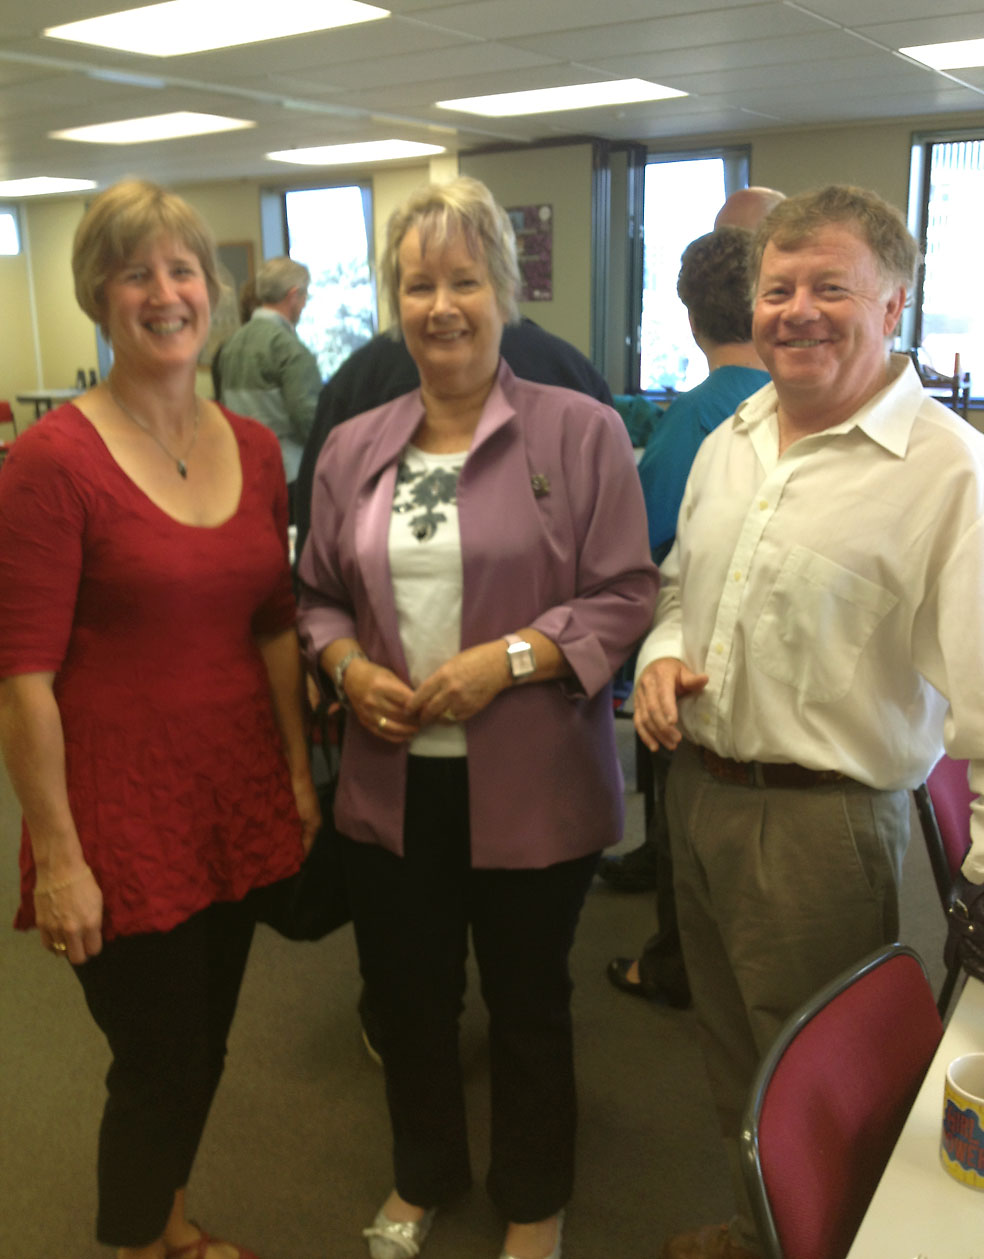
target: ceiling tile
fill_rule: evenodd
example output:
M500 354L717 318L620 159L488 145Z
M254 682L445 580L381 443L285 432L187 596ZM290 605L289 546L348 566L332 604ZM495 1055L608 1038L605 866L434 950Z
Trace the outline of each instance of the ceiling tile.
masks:
M596 57L592 64L613 74L651 78L675 87L676 72L701 72L712 73L748 67L759 67L764 75L769 75L770 67L800 64L822 64L829 60L871 57L872 47L839 32L829 31L798 37L768 38L725 44L710 43L697 47L632 54L619 57Z
M948 16L940 15L924 16L913 20L873 24L858 28L860 33L894 50L904 46L914 46L975 38L984 38L984 11Z
M803 7L819 15L853 28L883 21L889 8L894 20L925 17L927 10L926 0L891 0L890 6L883 0L804 0ZM932 9L934 18L948 14L966 14L971 7L971 0L933 0Z
M691 13L684 15L610 24L600 40L597 30L560 30L554 33L510 40L512 44L552 56L596 63L599 56L606 58L635 51L650 51L697 47L712 42L719 45L787 35L802 36L830 29L796 10L769 3L743 6L721 11Z
M593 38L598 41L598 28L636 20L643 16L657 18L668 16L694 14L695 0L654 0L644 4L636 0L607 0L602 5L596 0L495 0L473 0L469 3L433 6L415 13L421 20L491 39L514 39L537 34L593 29ZM731 8L746 7L749 0L714 0L700 5L701 10L725 11Z

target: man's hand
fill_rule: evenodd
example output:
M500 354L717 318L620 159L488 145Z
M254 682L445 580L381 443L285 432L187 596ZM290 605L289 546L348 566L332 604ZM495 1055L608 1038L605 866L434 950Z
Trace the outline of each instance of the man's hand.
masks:
M958 875L954 887L950 906L948 911L949 927L944 956L948 969L958 962L968 974L984 982L984 884L972 884L962 875Z
M646 667L637 682L634 694L634 723L639 736L652 752L660 745L671 751L677 747L682 737L677 726L678 716L677 697L698 694L707 684L709 676L694 674L680 659L665 657L656 660Z

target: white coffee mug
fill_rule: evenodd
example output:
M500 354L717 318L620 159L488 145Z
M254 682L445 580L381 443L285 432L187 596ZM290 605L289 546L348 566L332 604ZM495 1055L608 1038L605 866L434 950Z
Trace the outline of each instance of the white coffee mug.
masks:
M946 1074L943 1122L940 1155L943 1166L958 1181L975 1189L984 1190L984 1053L972 1053L951 1061Z

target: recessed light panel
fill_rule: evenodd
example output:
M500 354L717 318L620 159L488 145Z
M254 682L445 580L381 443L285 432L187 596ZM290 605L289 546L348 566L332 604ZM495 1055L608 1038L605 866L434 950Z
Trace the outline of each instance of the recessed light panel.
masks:
M380 19L389 16L389 10L355 0L249 0L245 3L230 4L228 0L169 0L163 3L120 11L44 29L44 36L153 56L174 56L276 39Z
M181 111L49 132L48 138L93 143L125 145L150 142L254 127L256 122L215 115Z
M984 66L984 38L902 48L898 51L933 68L941 70Z
M446 151L445 147L393 139L389 140L305 148L272 152L265 155L272 160L303 165L343 165L435 155Z
M90 180L50 177L35 177L14 180L0 181L0 197L22 197L82 191L96 187L96 183Z
M684 96L688 93L639 79L600 82L441 101L435 103L441 108L494 117L516 116L627 104Z

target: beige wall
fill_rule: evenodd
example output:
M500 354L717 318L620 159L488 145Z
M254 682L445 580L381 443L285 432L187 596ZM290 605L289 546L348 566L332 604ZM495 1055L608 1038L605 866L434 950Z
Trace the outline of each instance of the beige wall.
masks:
M88 372L97 368L96 334L93 324L76 304L71 269L71 253L73 237L84 208L84 201L78 200L32 202L30 209L30 263L34 286L42 375L41 385L50 388L67 388L73 386L78 369Z
M0 292L3 304L3 334L0 338L0 399L9 402L14 411L19 432L33 414L33 407L16 404L15 393L36 386L34 341L28 270L26 253L14 257L0 256ZM15 435L11 425L0 425L0 442L9 440Z
M506 207L541 203L553 205L553 301L521 304L521 312L549 331L572 342L587 355L590 351L592 146L579 144L476 155L461 154L460 172L482 180L488 185L498 201Z
M848 183L870 188L901 209L907 206L912 127L895 124L851 129L807 131L764 136L753 143L751 182L777 188L790 195L830 183Z
M199 211L211 228L217 241L225 243L249 241L254 243L255 259L259 263L260 227L260 184L253 180L237 180L198 185L177 186L173 189Z
M6 309L11 309L11 300L22 314L12 335L4 338L7 343L0 350L0 398L10 393L20 428L34 418L34 406L15 404L12 395L21 390L41 388L68 388L74 385L78 369L88 371L97 369L95 329L75 301L70 264L72 239L85 204L81 198L29 201L22 204L23 251L19 258L0 260L13 266L0 268L0 284ZM15 321L5 321L5 332Z

